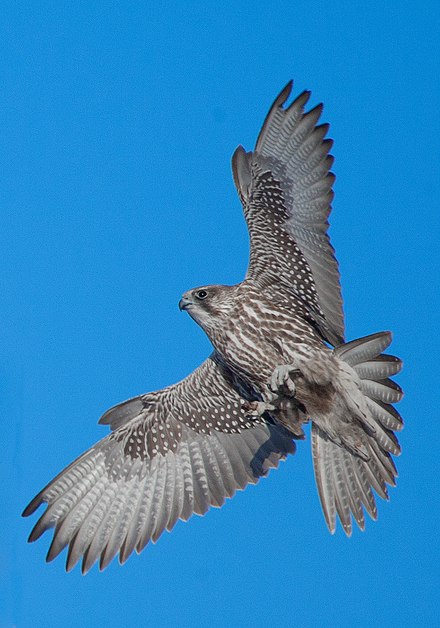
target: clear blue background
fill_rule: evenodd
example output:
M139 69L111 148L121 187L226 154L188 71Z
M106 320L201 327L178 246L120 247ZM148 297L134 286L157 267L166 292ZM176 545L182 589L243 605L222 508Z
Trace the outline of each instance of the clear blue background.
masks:
M438 576L439 521L438 410L439 138L439 2L229 2L4 2L0 12L1 185L0 246L0 396L3 436L1 467L2 541L0 551L2 624L21 627L160 626L401 626L434 625L439 621ZM49 536L30 546L25 541L34 521L20 519L20 512L32 496L68 462L108 432L95 423L103 411L118 401L177 381L199 364L211 350L203 332L176 306L182 291L199 284L239 282L246 269L248 250L246 228L230 175L230 157L238 142L251 149L272 99L292 76L296 91L311 88L314 102L325 101L324 120L331 123L337 179L331 234L341 264L348 339L389 328L396 332L392 351L405 359L406 367L399 380L407 392L400 408L406 419L398 485L387 504L379 503L379 522L368 521L366 533L328 535L318 504L307 442L278 470L219 509L185 523L121 567L115 561L107 571L65 575L63 559L45 565Z

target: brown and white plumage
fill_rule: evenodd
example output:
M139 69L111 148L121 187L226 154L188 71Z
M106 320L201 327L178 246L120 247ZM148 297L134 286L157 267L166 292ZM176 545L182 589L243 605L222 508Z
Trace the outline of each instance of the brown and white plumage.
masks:
M149 540L156 541L164 529L172 529L178 519L188 519L192 513L204 514L210 505L219 506L238 489L255 482L295 449L293 438L303 438L302 424L312 420L312 448L317 486L328 527L333 533L338 515L347 534L351 534L352 518L364 528L364 511L376 518L375 492L387 499L386 484L394 485L396 473L391 456L401 452L394 431L402 427L401 419L391 404L401 399L401 389L388 378L401 370L401 360L383 354L392 337L385 332L344 344L344 323L338 266L327 232L332 192L330 141L325 139L328 125L317 125L322 106L303 112L310 94L306 91L285 108L292 86L290 82L277 98L266 119L253 152L238 148L232 159L233 174L249 229L251 250L246 280L235 286L207 286L190 290L179 303L205 331L213 344L214 353L186 379L168 388L134 398L107 411L99 422L110 425L112 432L64 470L31 501L23 515L32 514L44 501L48 506L31 533L32 542L49 528L56 528L47 559L51 560L68 545L67 570L82 558L85 572L98 560L104 569L117 553L123 563L134 550L141 551Z
M254 152L246 153L242 147L237 148L232 161L234 180L243 205L251 240L250 262L247 277L262 287L275 283L294 292L319 319L326 337L334 344L344 341L344 322L338 265L327 234L328 224L327 218L331 210L333 175L330 170L334 159L328 154L333 142L324 138L329 128L328 124L316 125L323 109L321 104L305 114L304 109L311 92L303 92L287 108L283 107L290 94L292 86L291 81L279 95L270 109L258 138Z

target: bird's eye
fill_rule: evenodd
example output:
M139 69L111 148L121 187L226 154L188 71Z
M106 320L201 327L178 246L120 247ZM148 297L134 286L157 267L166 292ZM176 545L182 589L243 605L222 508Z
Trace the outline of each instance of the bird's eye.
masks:
M205 299L208 295L207 291L205 290L200 290L196 293L196 297L201 300Z

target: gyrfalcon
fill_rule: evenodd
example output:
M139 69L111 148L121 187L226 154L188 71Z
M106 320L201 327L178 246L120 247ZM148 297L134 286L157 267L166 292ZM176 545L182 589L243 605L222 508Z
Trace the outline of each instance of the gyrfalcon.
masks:
M391 456L401 453L394 431L402 429L402 419L391 404L400 401L403 391L389 378L402 368L400 359L383 353L392 340L390 332L383 332L345 343L343 313L338 265L327 232L333 194L331 139L326 139L328 124L318 124L323 105L304 111L311 93L305 91L287 105L293 84L289 82L276 99L267 116L252 153L238 147L232 158L232 171L250 235L250 260L246 278L236 286L208 285L186 291L179 304L205 331L213 345L213 354L183 381L158 391L140 395L108 410L99 422L110 426L111 432L59 474L29 504L23 514L29 516L44 502L48 505L29 537L34 542L46 529L55 528L47 559L52 561L68 544L67 571L82 558L82 572L87 572L99 557L101 570L119 553L120 563L174 526L179 519L187 520L193 513L204 514L211 505L218 507L249 483L255 483L295 449L294 439L304 439L303 424L310 422L314 472L325 519L333 534L338 516L347 535L352 532L352 517L363 530L365 510L375 520L377 513L373 490L384 499L388 497L386 484L394 485L397 473Z

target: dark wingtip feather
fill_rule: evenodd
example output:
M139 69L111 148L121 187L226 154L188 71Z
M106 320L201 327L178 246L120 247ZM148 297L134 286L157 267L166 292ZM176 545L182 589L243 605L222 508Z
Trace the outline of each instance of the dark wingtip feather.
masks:
M305 118L312 117L316 116L318 120L324 108L324 104L322 102L320 103L319 103L307 112L304 116Z
M90 551L91 545L89 545L84 553L82 558L81 569L81 573L82 575L86 575L90 570L96 561L97 557L96 559L91 559L90 556Z
M283 105L287 100L290 95L293 88L293 79L290 79L283 89L282 90L274 102L273 107Z
M325 148L325 150L326 150L328 154L334 144L334 140L331 138L327 138L323 139L322 143Z
M63 547L59 546L59 545L56 539L56 534L55 534L53 539L46 556L46 562L48 563L52 561L59 555L63 548Z
M41 523L41 519L39 519L33 528L28 538L28 542L30 543L34 542L39 539L46 530L47 528L42 526Z
M37 496L32 499L30 503L26 506L21 515L23 517L27 517L34 513L43 502L43 500L41 496L41 492Z
M292 108L298 106L299 103L300 107L304 107L310 98L311 96L311 91L307 90L304 90L304 91L300 93L294 101L286 108L286 112L287 112Z
M323 134L323 138L322 143L323 143L330 138L328 138L324 139L326 135L330 128L330 124L328 123L322 123L315 126L315 132L320 132ZM330 140L330 141L334 142L331 140Z
M275 99L267 114L259 134L255 145L255 149L257 150L264 135L266 131L268 125L273 115L275 110L282 107L286 102L289 97L293 87L293 80L290 80ZM295 104L302 95L301 95L291 104Z
M266 118L267 121L272 112L276 108L281 107L285 104L289 97L292 91L293 85L293 79L291 79L285 86L278 95L275 99L272 105Z

